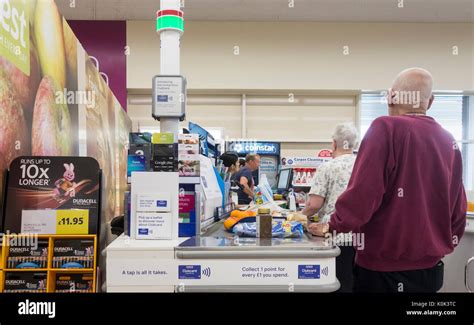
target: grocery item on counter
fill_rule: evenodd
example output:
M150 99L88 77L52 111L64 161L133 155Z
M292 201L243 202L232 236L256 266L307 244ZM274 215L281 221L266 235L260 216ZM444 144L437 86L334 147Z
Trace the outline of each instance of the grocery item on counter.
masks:
M301 238L304 234L304 230L303 226L300 222L286 221L272 221L272 238ZM257 237L257 227L256 222L249 222L247 223L240 223L234 226L232 231L235 234L242 237Z
M287 221L290 221L299 222L305 226L306 226L308 222L308 218L307 216L297 212L294 212L287 215Z
M270 213L270 209L268 208L259 208L258 211L256 218L256 222L257 226L256 225L257 232L256 236L259 238L272 238L272 216Z
M239 223L254 222L256 221L256 212L247 210L248 211L234 210L233 210L230 215L224 222L224 228L229 231L232 230L235 225Z

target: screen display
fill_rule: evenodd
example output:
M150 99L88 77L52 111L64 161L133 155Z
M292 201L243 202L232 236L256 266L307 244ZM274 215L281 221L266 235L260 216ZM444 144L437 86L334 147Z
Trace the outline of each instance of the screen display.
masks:
M289 188L287 188L290 181L289 179L291 170L289 169L282 169L279 174L278 184L277 189L280 190L286 190Z

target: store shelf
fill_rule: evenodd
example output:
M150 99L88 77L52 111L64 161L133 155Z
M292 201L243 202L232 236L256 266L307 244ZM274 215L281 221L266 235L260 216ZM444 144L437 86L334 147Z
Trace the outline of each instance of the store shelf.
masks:
M89 273L94 272L94 269L89 268L79 269L52 269L54 268L48 270L52 272L63 273Z
M3 246L1 251L0 266L0 292L3 292L4 288L5 274L13 272L15 273L20 272L47 272L47 291L44 291L50 293L55 292L55 280L57 274L91 274L93 281L93 292L95 292L97 279L96 269L97 261L97 235L39 235L38 239L48 239L48 265L52 265L55 240L64 239L93 239L94 243L94 249L93 268L80 268L76 269L58 268L36 268L14 269L3 268L7 265L8 257L8 246ZM6 243L9 238L30 236L25 234L21 235L8 235L4 236L3 243Z
M4 272L46 272L49 270L45 268L25 268L23 269L4 269Z

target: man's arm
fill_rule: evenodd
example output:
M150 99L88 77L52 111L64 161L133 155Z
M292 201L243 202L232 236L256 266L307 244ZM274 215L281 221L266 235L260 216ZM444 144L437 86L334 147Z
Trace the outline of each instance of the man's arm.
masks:
M467 221L466 217L467 207L467 200L464 187L461 183L461 186L452 217L452 226L453 244L455 248L458 245L464 233Z
M332 215L329 223L330 229L339 232L345 232L354 231L369 221L374 213L379 208L386 190L387 182L389 176L395 165L393 154L392 140L385 123L384 118L378 118L372 124L366 134L361 144L348 187L346 190L338 199L335 206L335 211Z
M248 195L252 200L254 196L254 195L253 191L250 188L248 183L248 179L244 176L243 175L240 179L240 183L243 187L243 189L244 193Z

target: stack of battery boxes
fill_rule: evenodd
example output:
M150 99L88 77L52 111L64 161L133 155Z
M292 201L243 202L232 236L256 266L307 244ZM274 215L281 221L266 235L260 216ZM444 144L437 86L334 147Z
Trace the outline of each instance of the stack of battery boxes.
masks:
M48 266L48 239L42 239L38 240L38 244L34 246L8 246L8 255L6 269L18 269L33 268L46 269Z
M54 242L53 252L52 267L54 269L92 269L94 266L94 241L91 239L56 239Z
M56 293L89 293L93 292L93 273L79 274L58 274L56 275L55 290Z
M48 239L41 239L36 246L8 246L8 255L6 261L6 269L10 270L31 269L47 269L48 265ZM10 271L5 273L4 288L4 292L9 293L37 293L46 292L47 276L47 271L29 272L20 272Z
M95 270L96 237L91 235L77 236L45 235L40 235L35 244L22 242L18 239L24 236L9 235L3 237L2 245L8 237L8 244L0 248L0 292L11 293L37 293L50 292L91 293L96 292L95 284L96 268Z

